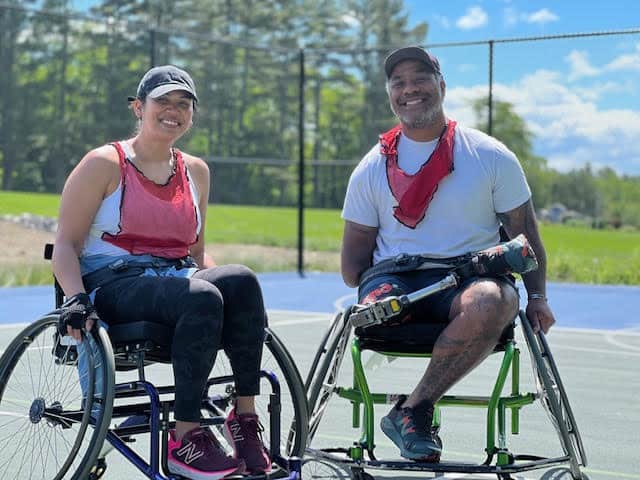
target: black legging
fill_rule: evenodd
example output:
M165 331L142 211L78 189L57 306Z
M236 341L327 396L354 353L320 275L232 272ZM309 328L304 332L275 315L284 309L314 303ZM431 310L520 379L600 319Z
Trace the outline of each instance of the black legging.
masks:
M174 328L171 355L176 387L175 404L175 418L182 421L197 422L200 418L201 399L219 348L223 348L231 363L238 396L251 396L259 393L259 372L265 328L267 322L262 293L255 274L248 268L242 265L225 265L196 272L192 278L146 276L120 279L98 289L95 299L95 305L101 320L112 325L138 321L147 321L164 324Z

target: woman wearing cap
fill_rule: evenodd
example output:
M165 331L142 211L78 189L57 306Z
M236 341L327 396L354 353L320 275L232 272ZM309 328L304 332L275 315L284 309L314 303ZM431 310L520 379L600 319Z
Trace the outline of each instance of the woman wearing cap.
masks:
M260 287L252 271L241 265L218 266L204 251L205 217L209 194L209 168L203 160L179 151L172 146L192 126L194 109L198 100L194 83L188 73L173 65L151 68L141 79L136 96L130 99L130 106L139 123L134 137L96 148L88 152L68 177L62 194L53 262L54 273L67 297L61 317L61 329L79 340L82 322L88 330L94 325L89 313L83 320L63 313L80 304L87 313L95 310L102 321L111 324L145 320L167 324L175 329L171 352L176 387L175 404L176 427L169 435L169 468L172 473L195 479L215 479L238 473L261 473L270 470L270 461L257 433L258 423L253 400L259 389L259 369L266 316ZM226 455L211 432L199 426L201 396L219 348L224 348L232 364L238 396L237 403L226 422L235 454L233 458Z

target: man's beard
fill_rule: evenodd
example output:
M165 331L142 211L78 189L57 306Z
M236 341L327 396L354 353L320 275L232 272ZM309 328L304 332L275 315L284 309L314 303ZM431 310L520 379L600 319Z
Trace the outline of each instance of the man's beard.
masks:
M435 120L441 115L443 111L441 105L433 105L416 117L409 118L409 117L394 111L402 124L411 129L419 129L424 128L434 123Z

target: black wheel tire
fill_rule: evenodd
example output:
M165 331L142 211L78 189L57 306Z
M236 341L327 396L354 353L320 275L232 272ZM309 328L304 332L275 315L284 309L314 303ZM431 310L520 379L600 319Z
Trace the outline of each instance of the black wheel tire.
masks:
M584 475L580 470L580 466L587 466L586 457L582 441L563 385L560 379L558 370L544 335L541 331L535 334L526 315L521 310L520 317L536 377L538 383L541 403L548 413L552 423L556 430L562 447L565 453L569 458L569 469L573 479L580 480Z
M6 349L0 360L0 428L5 436L12 436L12 441L0 448L0 478L21 478L27 471L34 472L49 480L84 480L95 463L108 429L113 405L114 387L114 361L110 342L104 328L97 328L83 339L91 354L84 357L95 368L87 368L87 375L78 380L78 364L77 347L68 344L67 338L57 335L58 313L54 312L44 316L22 330ZM97 392L105 392L99 402L92 402L92 407L86 409L83 397L96 398ZM96 386L96 378L102 378L101 384ZM82 391L81 380L86 386L86 392Z
M279 382L281 393L280 450L281 455L302 458L306 447L308 427L308 418L306 398L301 377L296 365L283 343L271 329L266 328L264 346L261 365L261 371L274 373ZM263 378L261 384L261 393L256 398L256 409L265 430L263 434L263 441L268 449L272 450L270 444L270 420L269 406L271 389L268 381ZM212 373L212 377L232 376L232 371L230 363L224 352L219 351ZM232 407L229 402L227 408ZM223 392L223 396L229 393Z
M309 413L309 444L310 444L319 426L325 410L334 391L342 362L347 349L351 330L347 319L340 313L334 320L325 335L316 355L315 368L310 369L306 382Z
M364 469L360 467L352 467L351 470L351 479L354 480L375 480L375 478L370 474L364 471Z

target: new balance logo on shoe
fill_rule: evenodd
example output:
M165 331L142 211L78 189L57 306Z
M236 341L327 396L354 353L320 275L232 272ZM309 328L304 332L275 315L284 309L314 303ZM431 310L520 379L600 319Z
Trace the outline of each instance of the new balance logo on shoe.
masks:
M232 436L233 440L236 442L244 441L244 437L242 434L242 427L239 422L230 422L228 426Z
M186 433L180 441L176 439L175 431L169 431L168 456L167 460L170 473L194 480L219 480L235 474L242 474L246 469L246 463L242 460L232 458L228 456L211 430L207 428L198 427Z
M204 453L202 450L198 450L196 445L192 442L189 442L175 452L181 457L183 462L189 465L196 460L204 455Z

